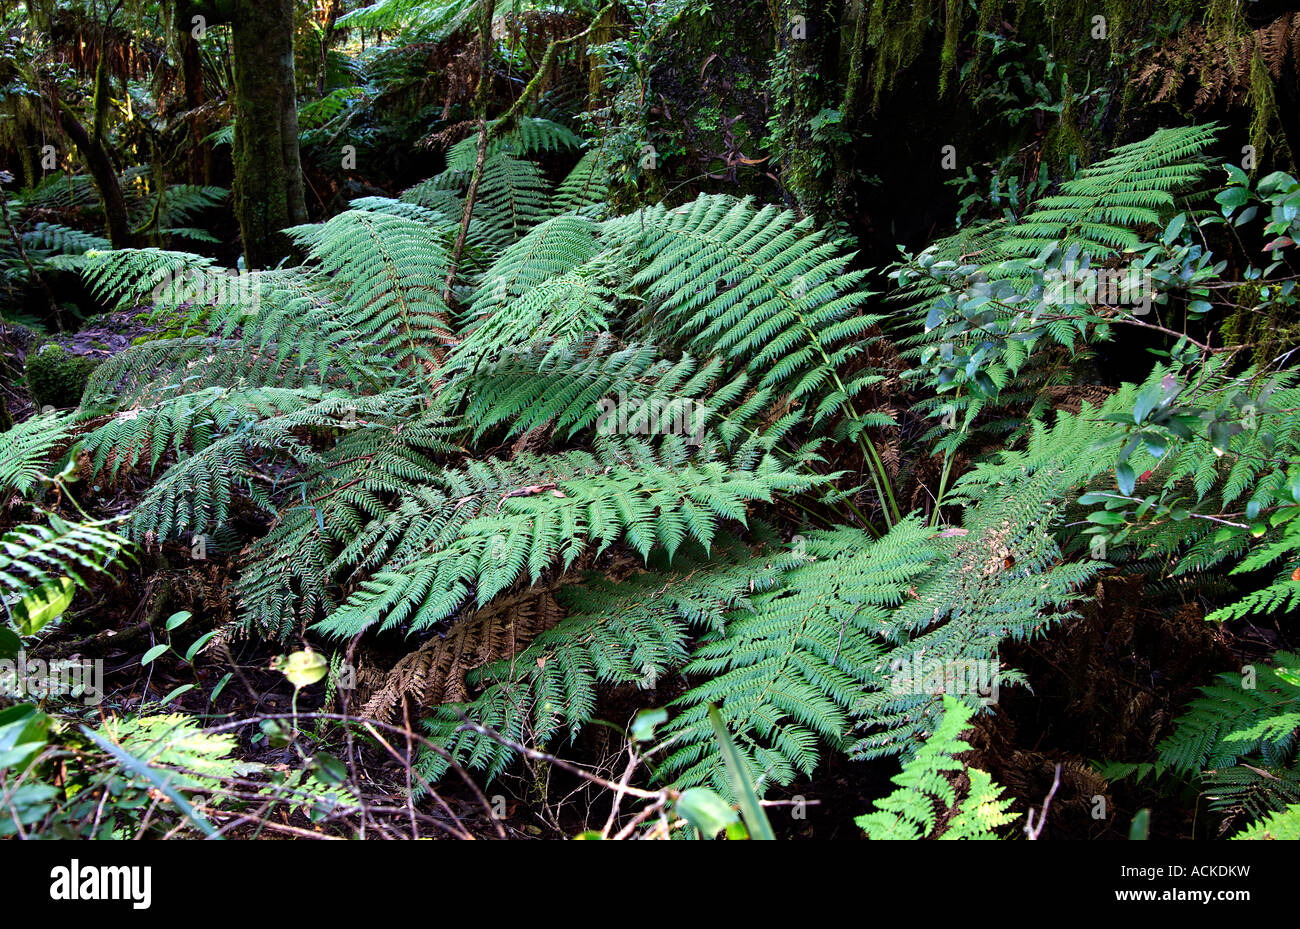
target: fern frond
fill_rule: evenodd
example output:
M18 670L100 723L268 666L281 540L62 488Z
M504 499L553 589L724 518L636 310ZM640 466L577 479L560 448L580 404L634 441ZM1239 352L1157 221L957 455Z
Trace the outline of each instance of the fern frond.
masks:
M608 168L599 149L586 152L557 188L553 200L552 208L557 214L594 212L603 209L609 191Z
M1235 840L1300 840L1300 803L1287 806L1284 810L1272 812L1261 820L1247 827L1231 837Z
M101 237L56 223L38 222L28 231L22 234L23 243L28 247L49 250L64 254L79 254L94 250L108 250L111 246L109 241Z
M997 839L996 830L1017 819L1009 810L1013 800L1002 796L1003 788L994 783L988 773L967 766L955 757L971 748L960 736L969 726L974 710L958 698L945 695L942 719L934 732L892 780L899 787L894 793L875 802L876 811L858 816L855 821L871 839ZM965 774L968 785L960 799L953 780Z
M771 501L773 493L806 487L810 481L765 461L752 471L730 471L713 462L668 467L642 462L635 468L605 465L584 452L533 462L541 480L509 490L495 500L480 500L477 508L459 500L450 514L445 501L427 513L407 511L398 518L429 550L415 550L410 562L390 566L371 577L317 628L331 635L346 636L372 626L425 628L452 615L473 592L480 607L525 575L534 583L558 561L567 568L589 548L597 554L616 542L623 542L646 557L657 547L672 555L688 537L707 547L724 519L744 523L748 501Z
M120 520L105 520L71 524L55 514L49 513L45 524L24 524L7 531L0 539L0 582L6 594L21 594L26 591L68 577L82 587L89 586L81 573L94 574L106 572L116 560L130 553L131 543L112 529Z
M329 280L348 310L348 322L384 354L406 365L439 365L438 346L450 339L449 311L440 297L449 259L433 229L421 222L389 214L349 210L320 225L291 227L288 231L295 241L309 250L309 258Z
M24 497L41 479L53 463L51 453L65 442L74 433L76 414L55 411L35 416L15 425L0 435L0 492L7 496L15 492Z
M649 570L616 583L592 574L581 584L568 584L556 595L569 614L507 661L497 662L469 675L466 683L481 690L472 701L436 710L425 726L434 740L442 744L462 764L496 777L514 759L514 752L495 741L463 729L458 711L522 744L542 745L565 730L574 735L591 717L597 684L627 683L649 688L685 661L689 630L718 626L729 609L743 609L755 591L765 590L779 578L779 568L769 559L756 558L743 540L724 533L707 553L699 545L687 542L669 569L660 553L653 557ZM428 751L420 756L419 769L430 779L442 775L448 764L442 756ZM773 540L765 526L755 525L760 540Z
M1206 172L1206 164L1198 156L1215 140L1215 124L1160 129L1146 139L1113 149L1110 156L1083 169L1075 178L1065 183L1057 195L1041 198L1021 221L1008 229L1008 235L998 246L1004 254L1030 258L1052 242L1065 247L1077 244L1096 255L1114 250L1136 248L1142 240L1135 230L1141 226L1161 223L1174 208L1174 195L1196 184Z
M684 786L707 783L724 793L729 791L726 772L711 737L706 708L716 702L755 784L789 783L797 772L810 773L819 758L818 739L843 748L864 692L881 681L874 669L884 654L878 634L911 585L931 569L933 554L926 528L916 519L905 519L874 544L864 533L847 529L809 535L804 553L786 552L778 562L788 569L781 587L754 596L747 610L728 614L717 630L707 634L683 672L704 680L675 703L680 710L668 726L673 751L662 764L662 772Z
M503 152L486 162L473 212L483 225L486 234L492 241L507 244L518 240L530 228L547 217L549 208L549 185L535 162L521 160Z
M489 137L487 158L491 159L503 153L519 159L538 153L578 147L582 144L581 138L565 126L549 119L532 116L521 116L516 118L511 127L503 133L499 131L497 120L488 124ZM475 163L477 154L477 134L473 134L448 149L445 176L456 183L466 183Z
M1189 704L1185 713L1176 720L1174 732L1158 746L1160 761L1177 771L1192 774L1208 769L1223 769L1236 765L1246 756L1257 755L1266 766L1275 767L1287 763L1295 752L1297 731L1300 726L1294 715L1300 711L1300 656L1279 651L1274 657L1274 666L1253 665L1253 673L1225 673L1217 676L1217 683L1202 687L1200 696Z
M528 293L536 286L544 281L572 271L595 257L597 250L594 224L589 220L578 216L561 215L538 224L518 241L505 249L486 271L476 286L469 312L471 320L489 315Z

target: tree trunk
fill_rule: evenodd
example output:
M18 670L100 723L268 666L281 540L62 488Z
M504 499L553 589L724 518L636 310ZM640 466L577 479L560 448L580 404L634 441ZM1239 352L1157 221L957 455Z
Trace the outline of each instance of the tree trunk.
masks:
M108 236L113 248L133 247L134 237L130 228L127 210L115 167L105 146L94 138L66 104L61 104L56 116L64 133L76 146L87 166L104 206Z
M185 102L191 138L191 146L188 156L188 173L191 184L211 185L211 145L204 142L207 121L197 113L206 100L203 78L203 57L199 41L194 34L194 17L206 15L189 0L177 0L172 25L182 74Z
M246 266L250 269L272 267L291 253L291 244L283 229L307 221L299 151L293 51L294 0L235 0L232 24L235 90L234 179L235 212L241 228Z
M328 67L328 54L335 25L341 12L341 0L330 0L329 6L326 12L325 22L322 24L320 42L320 69L317 82L317 93L324 97Z
M450 259L443 297L444 302L450 302L454 282L472 218L472 213L483 172L488 142L488 127L486 115L490 82L489 68L492 50L492 28L494 5L492 0L481 0L479 10L480 71L473 104L477 123L476 160L463 207L461 222Z

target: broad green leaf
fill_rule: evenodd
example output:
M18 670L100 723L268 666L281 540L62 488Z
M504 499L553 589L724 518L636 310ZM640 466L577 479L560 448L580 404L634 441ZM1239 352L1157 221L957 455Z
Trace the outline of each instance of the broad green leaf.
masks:
M43 584L24 595L12 611L17 631L24 636L34 635L51 622L61 616L71 603L75 590L75 584L71 578L63 577Z
M740 821L737 812L712 790L702 787L692 787L684 791L678 796L676 807L678 814L698 830L705 838L713 838L731 824Z
M648 741L653 738L655 728L668 720L668 712L664 709L647 709L639 712L632 723L631 734L634 740L640 742Z
M329 663L322 655L308 649L298 651L285 656L277 656L272 660L271 669L282 672L293 686L297 689L316 683L325 677L329 669Z

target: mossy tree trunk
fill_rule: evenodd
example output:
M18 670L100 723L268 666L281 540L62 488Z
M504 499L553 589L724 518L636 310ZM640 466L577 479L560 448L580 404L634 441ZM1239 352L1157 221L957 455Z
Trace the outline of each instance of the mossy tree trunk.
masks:
M57 124L76 148L88 169L104 206L106 229L113 248L133 247L137 242L130 226L125 200L119 181L118 172L106 139L107 125L111 99L105 39L114 16L121 7L113 8L100 31L96 71L92 95L92 110L90 126L85 125L69 105L60 100L55 99L53 115Z
M781 0L776 17L777 49L774 66L785 71L778 79L779 94L774 102L778 113L778 141L782 165L781 180L799 214L824 222L828 217L831 200L828 189L828 177L823 148L814 137L812 127L814 117L828 106L827 88L838 85L838 8L835 3L807 5L799 0Z
M290 242L281 230L307 220L299 151L294 69L294 0L233 0L232 21L234 80L235 84L234 187L235 211L242 233L245 262L249 269L271 267L290 253Z
M120 185L116 168L107 147L84 126L69 106L60 103L56 118L64 133L76 147L87 167L103 203L108 237L114 248L132 247L136 242L131 229L125 201Z
M864 5L856 6L848 2L844 10L852 19L852 36L840 105L840 128L846 137L835 149L835 177L832 185L835 219L846 220L857 210L854 201L854 178L856 151L860 136L858 124L862 108L860 104L864 91L865 59L869 12Z

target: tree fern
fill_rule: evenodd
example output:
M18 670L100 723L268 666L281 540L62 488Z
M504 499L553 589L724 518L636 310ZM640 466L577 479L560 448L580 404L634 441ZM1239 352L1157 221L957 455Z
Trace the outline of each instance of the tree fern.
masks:
M885 653L877 633L887 625L890 613L933 564L926 528L909 518L876 543L854 530L811 534L805 541L806 550L785 552L777 563L788 569L781 587L755 596L747 610L731 612L702 642L683 671L689 678L703 681L675 703L678 712L668 726L673 749L661 769L684 786L706 783L726 793L730 788L707 721L708 704L717 703L751 777L759 785L790 782L798 771L808 775L819 760L819 740L844 748L863 693L883 681L875 670Z
M727 610L744 606L753 594L776 584L782 569L770 559L755 558L748 544L735 535L722 534L708 552L689 540L669 566L662 552L653 555L649 570L616 582L591 574L580 584L567 585L557 594L569 615L509 660L502 660L470 674L467 682L480 692L470 703L436 710L426 725L432 737L443 743L459 762L495 777L516 757L511 749L463 728L458 711L522 744L542 744L567 731L572 738L593 715L598 685L624 683L649 688L686 661L690 630L716 627ZM448 767L442 755L423 753L419 767L427 777L439 777ZM756 523L755 533L770 545L773 540L770 529Z
M602 231L636 271L629 284L645 293L652 306L656 324L704 355L716 353L754 373L759 387L777 386L808 407L812 424L838 421L843 435L861 442L888 522L898 516L888 475L874 446L862 436L865 428L893 423L889 415L859 412L855 405L864 391L884 378L856 361L871 341L865 337L879 318L855 312L870 296L858 286L865 272L848 268L852 257L805 223L797 223L792 213L769 206L756 210L750 200L708 195L674 211L660 205L604 224Z
M1256 816L1263 810L1280 810L1287 803L1300 802L1300 770L1296 757L1297 736L1300 732L1300 656L1279 651L1272 666L1256 664L1247 672L1218 674L1217 683L1201 688L1201 696L1189 703L1186 712L1176 720L1173 733L1159 745L1159 760L1179 773L1203 776L1205 791L1213 797L1217 808L1243 807Z
M608 168L600 151L594 149L584 154L579 161L556 189L552 209L558 214L601 210L609 193Z
M951 661L988 660L1004 637L1033 634L1060 615L1095 568L1089 565L1055 567L1045 533L1026 506L1019 527L1005 524L1012 511L996 503L961 536L930 531L915 519L904 520L879 541L850 528L808 535L800 545L750 556L748 571L776 572L740 604L713 603L709 610L690 614L707 631L681 672L704 679L673 704L676 713L664 734L667 755L658 772L679 786L707 783L726 794L731 789L707 719L707 705L718 701L752 779L759 784L785 783L816 766L822 743L863 756L906 750L933 731L939 709L938 693L911 688L896 694L894 663L922 653ZM511 677L488 687L464 712L520 741L524 735L543 741L556 732L555 726L534 726L536 706L573 727L590 717L589 702L572 702L562 686L541 695L530 651L509 665ZM543 666L558 682L577 672L568 662L588 660L565 649L582 639L580 620L570 617L530 645L532 651L548 646ZM508 753L455 726L455 712L444 712L432 724L465 759L498 771ZM636 590L603 589L595 600L603 621L641 607ZM662 574L653 583L667 588L717 583L712 563L708 569L691 568L684 582ZM1004 569L1001 545L1025 557L1026 566L1014 573ZM601 653L606 661L629 654L635 642L608 645ZM965 590L949 610L935 608L964 581ZM885 729L861 738L854 729ZM996 679L1015 679L999 670Z
M1285 810L1272 812L1259 821L1230 837L1235 840L1300 840L1300 803L1289 805Z
M407 364L438 364L438 345L450 336L449 312L440 295L448 259L439 240L424 223L397 216L350 210L320 225L295 227L289 230L295 241L309 249L309 258L327 275L348 309L348 324L364 333L382 353Z
M483 225L494 242L506 244L517 240L532 226L546 218L548 211L549 189L545 178L535 162L518 159L506 153L501 153L486 162L474 207L474 215Z
M508 129L502 133L499 122L494 121L488 124L489 140L487 154L490 159L504 152L519 159L539 153L581 146L581 138L565 126L552 120L534 116L519 116ZM477 156L477 134L473 134L449 148L444 177L459 183L467 183Z
M720 520L745 521L748 501L771 501L773 493L807 486L808 481L765 462L752 472L729 471L716 464L696 464L666 468L641 463L638 467L604 466L591 456L571 452L559 461L538 460L536 470L551 480L510 489L471 519L450 519L442 506L427 514L406 513L408 535L418 533L428 549L405 563L388 559L389 567L368 580L318 627L336 636L351 635L373 625L385 628L400 624L420 629L451 616L473 590L479 607L524 576L535 582L558 561L567 568L589 547L596 553L621 540L646 557L657 546L671 555L688 537L706 546L714 539Z

